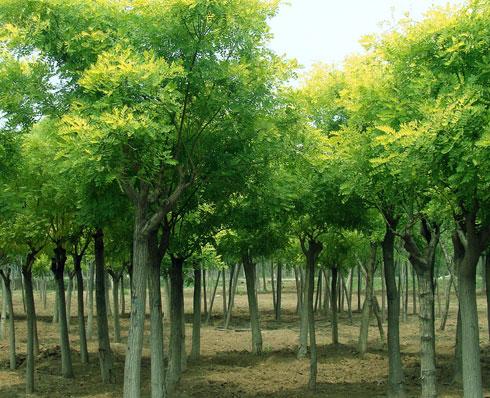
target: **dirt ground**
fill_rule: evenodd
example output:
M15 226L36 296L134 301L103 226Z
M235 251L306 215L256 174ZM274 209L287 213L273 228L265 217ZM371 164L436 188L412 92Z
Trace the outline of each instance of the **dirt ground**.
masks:
M202 359L196 363L189 362L175 396L179 398L198 397L226 398L271 397L277 398L294 397L382 397L386 391L388 365L386 345L381 342L374 320L370 328L369 352L362 360L356 352L360 315L355 311L352 326L345 312L340 314L339 332L341 345L332 346L330 322L320 313L317 317L317 342L319 346L318 389L314 394L307 389L309 360L296 360L295 352L298 336L298 317L295 313L296 296L291 283L283 294L283 313L281 322L274 321L271 293L259 293L264 350L264 355L254 356L250 353L251 339L248 319L247 300L242 287L237 298L230 329L222 331L222 297L216 298L212 323L202 327ZM125 344L112 344L115 354L116 384L105 385L100 382L96 340L89 341L90 365L84 366L80 363L78 349L78 333L76 325L76 301L73 295L70 339L75 376L72 380L60 377L61 366L58 343L57 325L52 323L53 295L51 291L47 308L43 308L40 300L36 302L39 319L38 326L41 352L36 361L36 393L32 397L58 398L65 397L121 397ZM25 397L24 383L26 338L26 322L20 292L15 294L17 348L19 368L13 372L8 370L8 340L0 341L0 398ZM456 318L456 307L454 297L446 329L437 333L437 362L439 397L462 397L462 390L451 384ZM401 323L401 346L409 397L420 396L418 353L419 349L417 316L409 314L408 321ZM480 296L479 300L483 374L486 396L490 396L490 352L484 299ZM147 335L143 354L142 373L143 396L149 396L149 379L150 367ZM186 345L189 353L191 336L192 289L186 289ZM123 341L127 334L128 318L128 314L122 319ZM357 300L353 299L354 310L357 310Z

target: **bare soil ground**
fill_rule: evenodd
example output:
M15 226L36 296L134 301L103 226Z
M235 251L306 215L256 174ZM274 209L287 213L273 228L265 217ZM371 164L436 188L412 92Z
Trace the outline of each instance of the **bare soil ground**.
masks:
M275 398L298 397L380 397L385 395L388 364L386 346L380 339L373 319L370 330L369 353L361 360L356 350L359 329L360 315L356 311L351 325L345 312L340 314L339 332L341 345L332 346L330 321L321 314L317 315L317 340L319 347L318 388L315 394L307 390L309 359L297 360L295 353L298 336L298 317L295 313L296 294L288 284L283 295L283 316L280 322L274 321L271 293L259 293L265 353L258 357L250 353L251 339L248 318L247 299L242 287L237 297L230 330L222 330L222 297L216 297L212 324L202 326L202 359L196 363L189 362L175 396L180 398L199 397L207 398L252 397ZM75 378L70 380L60 377L61 368L57 325L52 323L54 293L50 292L47 309L37 300L38 324L41 352L36 361L36 393L32 397L58 398L65 397L121 397L125 344L113 344L117 382L113 385L104 385L100 381L96 338L89 342L90 364L84 367L79 361L75 295L73 296L70 340L74 365ZM0 341L0 398L25 397L24 383L26 338L26 322L20 292L15 293L17 351L19 368L13 372L8 370L8 341ZM456 306L453 298L446 331L437 331L437 362L439 397L462 397L462 390L451 383L456 319ZM420 396L418 354L419 348L417 315L409 315L408 322L401 322L401 346L409 397ZM490 352L484 299L480 296L479 300L483 374L486 396L490 396ZM149 377L150 367L147 335L143 356L142 371L143 396L149 396ZM186 344L189 352L191 337L192 289L186 289ZM123 342L127 336L128 314L122 320ZM355 311L358 302L353 299Z

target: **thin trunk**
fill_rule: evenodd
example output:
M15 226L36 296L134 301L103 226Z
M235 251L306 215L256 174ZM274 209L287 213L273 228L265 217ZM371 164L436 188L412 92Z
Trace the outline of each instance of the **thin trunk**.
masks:
M361 268L361 264L359 263L357 267L357 309L359 313L361 310Z
M344 277L340 274L342 282L342 287L345 298L345 300L347 303L348 319L349 317L349 324L352 324L353 320L352 318L351 303L349 298L348 289L348 285L345 281Z
M7 314L7 308L6 289L5 282L3 278L1 278L2 288L2 309L0 317L0 340L4 339L6 334L5 331L6 322Z
M408 322L408 309L409 287L409 281L408 264L409 263L405 262L404 267L404 320Z
M458 271L458 280L459 298L461 310L462 342L462 355L463 381L464 395L468 397L483 397L480 355L478 317L476 299L476 265L478 257L475 252L468 255L466 255L462 263L457 267ZM466 249L471 251L471 248Z
M89 360L87 345L87 339L85 325L84 303L83 294L84 285L83 282L83 277L80 263L81 259L74 258L75 268L75 273L77 280L77 292L78 322L80 351L81 361L84 364L88 364Z
M299 359L306 357L307 352L308 348L308 319L307 296L307 291L306 293L307 284L304 270L300 269L301 300L300 307L300 323L299 344L298 348L297 357Z
M331 296L329 278L329 271L327 270L323 270L324 277L325 281L325 285L324 306L324 312L327 317L329 309L330 308L330 304L331 300L330 301Z
M369 261L365 269L366 281L366 285L365 298L363 306L362 313L358 347L359 352L362 358L364 356L367 350L370 316L373 309L373 291L374 277L376 261L376 251L377 249L376 244L372 243L371 246L371 253Z
M182 343L183 333L183 269L184 259L172 256L172 262L169 274L170 278L171 307L170 318L170 323L171 327L169 341L169 363L167 375L167 388L169 392L173 391L181 376L182 366L183 347Z
M23 267L22 271L24 279L24 284L26 301L27 319L27 347L26 370L26 394L32 394L34 391L34 368L35 364L34 347L34 324L36 315L35 313L34 298L32 282L32 269L31 271L32 264L27 264L27 269Z
M399 334L399 320L400 306L398 290L396 286L394 256L394 235L392 228L396 228L396 223L392 221L390 225L386 225L386 232L382 243L384 266L384 270L387 293L388 317L388 347L389 371L388 382L389 384L388 397L404 397L404 378L401 360L401 354Z
M215 283L212 294L207 318L206 319L206 323L209 323L212 317L212 312L215 299L218 286L221 274L222 274L222 271L218 271L217 277Z
M66 378L73 378L73 371L69 340L66 310L64 279L63 277L66 260L66 252L64 248L59 245L55 249L55 255L52 260L52 269L57 285L58 306L59 318L59 325L62 369L62 376Z
M201 322L201 278L204 276L200 268L196 267L194 270L194 281L193 304L193 317L192 340L192 345L191 352L190 356L192 360L198 360L200 356Z
M121 274L115 274L113 277L113 307L114 305L113 312L114 336L115 342L120 344L121 340L121 332L119 308L119 281L121 278Z
M440 325L439 330L444 332L446 324L449 312L450 304L451 293L451 289L453 284L453 275L451 274L448 282L445 289L444 311L443 311Z
M87 340L91 340L93 335L93 331L94 301L94 282L95 270L94 263L92 260L89 264L88 288L88 305L87 328Z
M256 279L255 271L255 265L249 255L243 255L243 262L247 289L247 293L249 308L251 329L252 333L252 353L258 355L262 353L262 339L258 306L257 300L255 283Z
M320 305L321 308L321 300L322 280L322 273L320 269L318 272L317 283L317 287L315 295L314 304L314 311L316 314Z
M412 314L415 315L417 314L417 288L416 281L415 270L413 266L412 268L412 306L413 304Z
M309 387L312 391L316 389L317 369L317 349L316 345L315 322L313 307L314 283L316 255L313 252L308 260L307 275L308 284L307 287L307 307L308 327L310 339L309 338L310 348L310 366ZM310 252L312 243L310 242Z
M453 378L453 382L458 385L463 385L463 376L462 353L462 335L461 316L460 307L458 307L457 317L456 336L455 349L454 362L453 373L454 371Z
M226 285L226 272L224 269L222 272L222 291L223 311L223 322L225 322L227 309L227 303L226 296L227 298Z
M337 306L338 304L338 300L337 296L338 292L337 284L339 279L338 276L338 270L336 266L332 268L332 285L331 290L332 296L331 300L332 308L332 342L335 346L339 343L338 332L338 310Z
M300 310L301 302L301 286L298 273L298 269L295 267L294 266L294 271L296 290L296 311L295 309L296 314L298 314Z
M381 319L383 323L385 322L386 318L386 287L384 275L384 262L381 262L381 270L380 274L381 276L382 292L381 301L382 299L381 310Z
M263 288L264 293L265 292L267 292L267 287L265 271L265 265L263 262L261 265L262 276Z
M55 299L53 313L52 323L58 323L59 321L59 296L57 293L57 285L55 285L55 289L54 293L55 295Z
M121 307L121 311L120 313L122 317L124 317L126 312L125 303L125 294L124 275L124 271L122 271L120 281L120 295Z
M113 366L113 359L110 344L109 331L107 315L107 303L108 305L106 286L106 278L104 250L103 231L99 228L94 235L95 269L96 299L97 315L98 350L101 375L103 383L115 383L115 376Z
M204 313L203 311L204 318L207 318L208 310L207 291L207 274L205 269L202 269L202 298L204 309Z
M71 318L71 306L72 302L73 284L73 276L75 275L70 272L68 274L67 299L67 318L68 328L70 328Z
M148 277L149 261L149 256L148 237L140 232L144 223L145 210L143 206L139 206L136 210L133 245L133 260L131 276L131 306L130 323L128 332L127 347L125 360L124 377L123 398L140 398L140 381L141 359L143 344L146 297L146 286Z
M490 253L488 253L485 257L485 290L486 294L487 310L487 327L489 335L489 341L490 339Z
M418 277L419 287L419 295L420 311L419 315L420 325L420 333L421 349L420 354L421 358L420 362L422 386L422 398L433 398L437 396L436 383L435 350L434 303L434 287L432 273L430 269L424 273L419 273Z
M272 260L271 262L270 270L271 272L271 285L272 291L273 307L274 313L276 312L277 304L276 294L276 290L274 274L274 266Z
M276 294L276 298L275 317L276 321L280 321L281 317L281 313L282 291L282 264L279 262L277 266L277 281ZM255 272L255 267L254 269L254 274Z
M106 304L107 316L110 317L112 316L112 309L110 301L110 296L109 292L111 289L111 285L108 272L106 270L105 273L105 277L104 275L105 281L105 296Z
M151 380L151 398L162 398L166 397L165 381L164 348L163 328L162 305L160 276L161 260L158 251L158 243L156 233L152 233L149 238L149 246L151 262L149 266L148 279L149 300L150 312L150 338ZM116 283L113 288L116 289Z
M234 305L234 300L237 287L237 285L240 269L240 264L236 264L235 270L233 274L233 278L229 281L233 283L232 284L230 292L230 296L228 304L228 306L224 328L228 329L230 321L231 321L232 310Z

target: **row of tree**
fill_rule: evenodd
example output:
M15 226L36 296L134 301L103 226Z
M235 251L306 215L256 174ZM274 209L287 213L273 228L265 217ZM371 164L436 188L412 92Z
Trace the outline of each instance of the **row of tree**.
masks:
M173 390L185 365L183 322L184 267L192 268L198 293L205 248L210 245L229 264L243 264L248 296L254 354L263 351L256 291L256 264L260 259L273 257L283 264L305 262L305 276L301 278L299 356L310 354L310 388L316 387L317 359L314 308L315 273L320 265L331 269L332 317L336 316L337 273L349 264L362 263L368 278L360 350L365 351L369 312L379 313L379 305L372 292L379 245L382 253L388 312L389 395L405 396L399 337L400 298L395 273L395 242L400 241L416 273L419 293L422 397L437 395L434 313L434 266L442 250L454 265L458 288L461 367L465 397L482 397L478 317L476 301L476 265L490 244L489 133L489 90L490 6L483 0L471 0L459 7L434 10L421 22L403 21L382 36L364 38L365 54L349 58L341 69L317 64L297 89L287 86L296 66L268 50L269 20L276 13L279 1L251 0L148 0L144 1L6 0L0 6L0 84L1 256L7 264L13 256L21 256L28 318L27 392L33 391L35 310L32 280L33 265L42 253L48 256L57 288L63 377L73 377L67 325L64 276L69 255L77 279L80 342L85 341L82 260L89 250L94 257L99 355L103 382L114 382L113 363L108 330L105 274L108 263L128 267L131 278L131 309L124 374L124 397L139 398L146 298L148 289L151 324L151 391L154 398ZM168 367L164 363L161 275L167 273L170 286L170 343ZM453 257L442 249L452 243ZM231 277L233 291L238 278Z

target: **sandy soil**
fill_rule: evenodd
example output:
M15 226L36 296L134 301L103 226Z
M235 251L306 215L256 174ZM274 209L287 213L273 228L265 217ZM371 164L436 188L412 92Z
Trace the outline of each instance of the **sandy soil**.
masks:
M243 397L377 397L384 396L387 380L387 358L386 345L381 342L374 321L370 329L369 352L362 360L356 352L360 315L354 311L353 325L350 324L346 313L340 313L340 346L332 346L330 322L320 313L317 318L317 342L319 346L318 386L315 395L307 390L309 361L296 359L295 352L298 336L298 318L295 313L296 297L291 285L286 287L283 297L283 315L280 323L273 319L271 294L259 293L265 354L258 356L250 355L251 338L249 330L246 296L242 287L237 299L230 330L222 330L222 313L221 296L216 299L212 324L202 326L202 359L196 363L189 362L175 397L210 397L214 398ZM122 386L125 344L113 344L117 382L113 385L103 385L100 381L95 338L89 342L90 366L82 366L79 360L75 300L73 296L70 342L73 354L75 378L70 380L59 377L61 367L58 343L57 325L52 323L53 293L50 294L47 308L42 308L41 302L37 301L39 318L38 324L41 352L36 362L36 393L31 397L122 397ZM25 397L23 381L26 340L26 323L20 293L15 294L18 363L20 368L13 372L8 370L8 340L0 341L0 398ZM438 377L440 397L462 397L462 390L451 384L456 314L454 299L445 332L437 331ZM401 344L409 397L419 396L418 333L418 316L410 315L407 322L401 322ZM483 373L486 395L490 397L490 354L484 300L479 298ZM149 396L149 352L147 335L142 366L143 397ZM186 289L186 343L189 352L191 327L192 289ZM122 318L123 340L127 334L128 317ZM355 299L354 309L358 309Z

